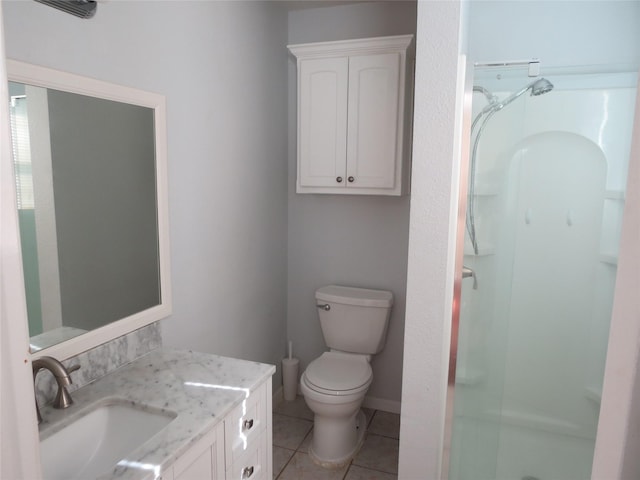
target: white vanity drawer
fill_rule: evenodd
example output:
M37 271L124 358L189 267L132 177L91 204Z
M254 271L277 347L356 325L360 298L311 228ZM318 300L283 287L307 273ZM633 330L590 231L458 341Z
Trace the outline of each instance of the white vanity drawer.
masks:
M266 386L262 385L231 412L225 419L225 443L226 465L228 469L243 455L253 449L260 435L265 429L267 424L266 399Z
M237 459L227 471L226 480L271 480L267 478L267 454L266 433L264 430L258 437L254 439L251 449L244 452Z

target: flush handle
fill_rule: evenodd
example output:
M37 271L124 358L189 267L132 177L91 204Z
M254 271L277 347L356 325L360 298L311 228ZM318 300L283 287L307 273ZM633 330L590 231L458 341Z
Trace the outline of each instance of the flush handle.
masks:
M322 309L326 311L329 311L331 308L329 304L318 304L317 307L318 308Z
M254 471L254 466L250 466L252 467L245 467L242 472L242 479L247 479L251 477L253 475Z

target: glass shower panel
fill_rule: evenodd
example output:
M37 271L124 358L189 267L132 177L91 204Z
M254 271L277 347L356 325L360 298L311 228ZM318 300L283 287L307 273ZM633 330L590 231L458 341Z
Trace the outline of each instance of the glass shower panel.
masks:
M474 70L473 124L469 170L464 265L474 271L475 279L463 279L460 307L449 478L459 480L498 479L585 479L590 477L611 313L635 100L636 73L588 73L565 70L545 70L542 77L529 77L527 67L485 67Z

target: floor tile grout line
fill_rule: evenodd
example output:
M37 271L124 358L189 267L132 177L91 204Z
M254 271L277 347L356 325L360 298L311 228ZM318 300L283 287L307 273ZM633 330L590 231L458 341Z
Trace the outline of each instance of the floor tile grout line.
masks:
M278 480L284 472L286 469L286 468L294 457L297 452L298 451L293 451L293 453L289 458L283 467L282 467L275 480Z
M352 465L362 469L369 470L381 473L383 473L391 475L396 475L397 477L398 473L396 472L391 472L377 468L375 468L368 466L362 466L352 462L349 467L350 469Z
M392 436L383 434L380 433L367 431L366 434L369 435L374 435L390 439L399 441L399 438L397 437Z
M348 465L342 478L342 480L346 480L348 473L350 469L353 464L353 460L351 460Z

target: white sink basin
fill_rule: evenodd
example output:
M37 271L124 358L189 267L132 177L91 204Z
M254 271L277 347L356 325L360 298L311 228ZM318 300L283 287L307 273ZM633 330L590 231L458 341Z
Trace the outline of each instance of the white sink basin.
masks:
M161 430L176 416L174 415L147 411L120 403L100 406L60 430L40 441L43 476L45 480L63 480L95 478L111 470L118 462Z

